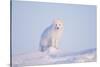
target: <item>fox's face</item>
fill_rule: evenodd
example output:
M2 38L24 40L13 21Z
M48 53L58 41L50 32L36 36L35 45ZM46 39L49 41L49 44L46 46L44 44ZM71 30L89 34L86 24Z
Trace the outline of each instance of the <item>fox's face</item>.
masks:
M62 20L60 19L56 19L52 22L54 22L54 26L56 30L63 30L64 28L64 24Z

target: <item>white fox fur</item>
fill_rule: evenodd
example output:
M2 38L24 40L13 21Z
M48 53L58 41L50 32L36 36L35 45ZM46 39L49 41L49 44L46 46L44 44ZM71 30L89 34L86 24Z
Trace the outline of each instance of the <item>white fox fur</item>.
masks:
M60 39L64 29L64 24L62 20L60 19L54 19L52 24L47 28L45 29L41 37L40 42L40 51L44 52L45 51L49 49L51 47L58 49L60 47L58 45L60 41Z

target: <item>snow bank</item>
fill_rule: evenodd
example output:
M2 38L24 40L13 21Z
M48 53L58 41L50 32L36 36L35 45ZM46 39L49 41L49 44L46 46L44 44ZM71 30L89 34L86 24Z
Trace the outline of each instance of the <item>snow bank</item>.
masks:
M31 53L19 55L12 57L12 63L13 67L19 67L26 66L30 65L28 66L38 65L47 64L51 64L66 63L72 63L87 62L92 62L96 61L96 49L88 50L77 53L74 53L70 55L71 54L67 55L61 55L60 57L61 52L60 54L60 50L57 50L53 48L51 48L46 52L39 52L39 51Z

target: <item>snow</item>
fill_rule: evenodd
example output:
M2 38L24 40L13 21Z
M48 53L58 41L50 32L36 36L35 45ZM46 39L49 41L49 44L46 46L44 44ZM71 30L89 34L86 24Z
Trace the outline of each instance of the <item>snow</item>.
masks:
M77 63L81 62L79 63L84 62L95 62L96 60L96 49L91 49L79 52L70 54L66 54L60 55L61 54L61 50L57 49L51 47L48 51L44 52L36 51L37 52L23 54L14 56L13 58L12 56L12 64L13 66L11 67L16 67L29 66L38 65L51 64L66 63Z
M58 55L59 53L60 55L60 49L52 47L50 47L48 51L48 54L54 56Z

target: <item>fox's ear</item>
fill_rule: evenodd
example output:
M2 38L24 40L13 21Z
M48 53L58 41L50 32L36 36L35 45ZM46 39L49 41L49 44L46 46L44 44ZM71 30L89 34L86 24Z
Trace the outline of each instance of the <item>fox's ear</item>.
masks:
M53 20L53 24L60 23L58 22L63 23L64 23L62 19L57 19L59 18Z
M56 19L53 19L53 24L56 24Z
M60 21L63 25L64 23L64 21L62 19L58 19L58 21Z

